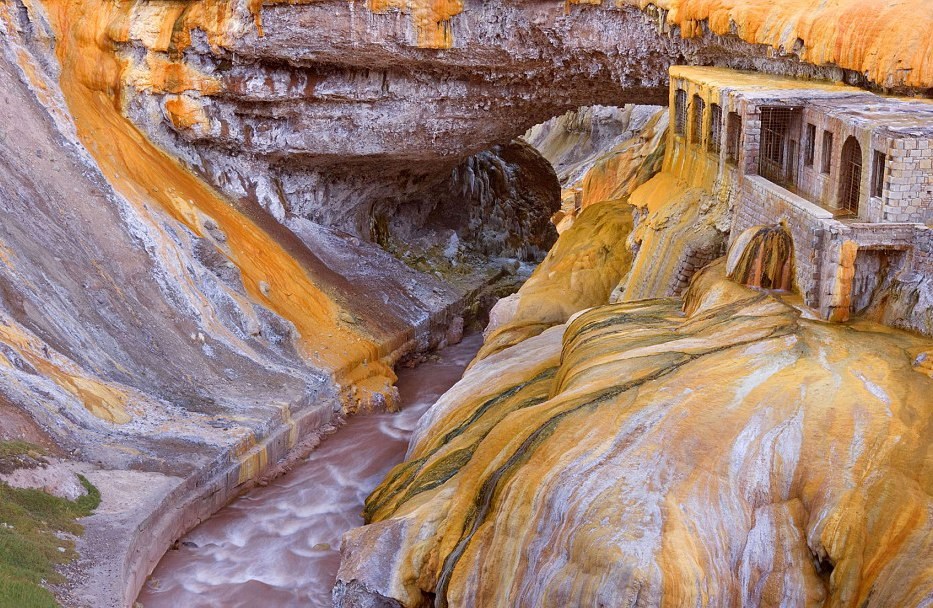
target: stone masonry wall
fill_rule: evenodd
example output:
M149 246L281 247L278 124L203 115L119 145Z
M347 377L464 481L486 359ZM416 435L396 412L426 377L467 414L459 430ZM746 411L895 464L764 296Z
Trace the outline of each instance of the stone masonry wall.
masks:
M886 182L887 197L884 208L884 220L896 222L916 222L920 223L933 221L933 140L904 138L897 140L889 151L889 176Z
M870 187L875 150L888 152L894 142L890 136L874 133L868 128L859 128L840 118L829 114L821 107L806 107L803 113L803 129L798 176L798 187L807 197L820 202L827 208L841 209L839 193L843 146L849 137L854 137L859 143L862 154L862 164L858 218L864 221L882 222L882 200L872 196ZM815 129L813 164L806 164L806 151L808 144L806 133L806 124L813 124ZM829 173L823 172L824 132L833 134Z
M770 105L787 105L787 99L744 96L741 91L711 86L672 73L669 105L674 123L676 90L686 92L686 118L683 136L671 131L664 168L692 186L703 188L732 209L730 242L750 226L783 223L793 236L795 249L795 284L807 305L818 310L821 317L838 321L848 319L853 305L864 308L872 272L904 272L909 275L933 276L933 228L923 222L933 222L933 142L853 121L845 113L854 105L878 98L857 92L840 98L836 92L826 94L816 91L813 106L803 98L797 170L798 195L757 175L761 136L761 109ZM837 219L843 147L850 136L857 139L862 155L858 216ZM735 111L743 120L737 163L727 162L728 114ZM685 248L685 259L679 261L675 281L686 282L708 253ZM719 104L722 113L720 153L709 150L711 104ZM875 152L885 152L882 197L870 196ZM704 101L700 142L693 141L695 95ZM829 173L823 173L823 131L833 133ZM807 164L807 122L815 126L812 163ZM881 259L896 261L879 271ZM819 201L824 207L807 199Z
M743 179L740 195L735 203L731 237L732 241L747 228L757 225L769 225L784 222L793 237L795 250L795 283L808 306L819 307L820 295L820 273L825 250L825 240L833 217L830 213L758 176L747 176Z

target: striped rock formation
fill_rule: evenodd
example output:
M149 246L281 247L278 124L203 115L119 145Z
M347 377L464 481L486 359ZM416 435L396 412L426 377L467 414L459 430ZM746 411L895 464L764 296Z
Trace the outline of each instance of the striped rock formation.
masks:
M866 322L842 326L807 320L794 306L769 293L752 290L726 279L722 260L697 274L683 302L669 298L600 306L477 362L423 419L410 446L406 462L396 467L368 499L365 514L370 524L346 535L336 595L337 606L733 606L922 606L933 600L930 535L933 531L930 402L933 381L920 367L920 351L929 341Z
M928 0L890 2L794 0L621 0L613 3L480 0L317 0L6 0L0 4L0 404L4 413L78 462L102 492L103 503L80 547L84 567L60 598L71 605L129 605L155 562L173 539L356 411L393 405L394 364L403 356L457 339L457 317L471 294L501 267L480 265L474 282L417 271L377 246L389 211L419 228L434 228L426 218L445 208L434 194L455 183L478 208L463 216L473 223L488 210L499 232L486 233L483 226L443 226L432 246L475 234L475 245L533 258L554 236L546 225L531 247L507 238L514 227L537 226L554 209L557 181L542 185L540 197L518 196L518 211L504 209L524 165L487 152L512 141L533 125L582 105L663 104L671 64L721 65L805 77L825 77L886 91L924 95L933 84ZM697 209L695 193L662 174L634 189L629 179L640 151L626 148L591 175L592 202L525 291L511 329L490 340L481 363L539 343L542 361L557 358L556 330L583 307L679 293L683 238L704 265L723 245L721 208ZM884 347L873 370L890 370L880 392L911 385L894 343L913 348L910 339L871 329ZM654 310L663 328L698 327L694 316L680 321L672 302L622 305L615 310ZM467 549L445 570L441 563L419 588L431 593L438 577L455 601ZM778 325L812 347L817 329L788 311L755 317ZM859 429L837 449L866 448L869 418L858 418ZM837 558L834 578L872 571ZM733 512L719 511L705 532L713 533ZM912 504L907 484L895 487L905 508ZM925 421L919 417L906 428L922 439ZM806 360L829 373L835 358ZM908 459L923 481L926 459ZM489 190L492 173L514 179ZM416 233L396 224L396 241ZM490 173L477 177L462 172L481 166ZM739 382L748 365L722 381ZM861 329L827 328L827 336ZM581 576L581 590L600 588ZM845 555L826 545L829 560ZM788 549L787 564L803 559ZM840 353L851 343L838 336Z

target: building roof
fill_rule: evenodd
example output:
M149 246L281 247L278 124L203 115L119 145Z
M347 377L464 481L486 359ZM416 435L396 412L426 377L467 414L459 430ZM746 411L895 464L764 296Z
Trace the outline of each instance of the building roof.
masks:
M724 92L734 92L746 99L761 103L778 103L782 105L804 105L815 108L854 124L872 129L883 129L894 135L916 137L933 138L933 102L923 99L877 95L859 88L833 82L810 80L712 67L684 66L675 66L670 69L671 78L682 78Z

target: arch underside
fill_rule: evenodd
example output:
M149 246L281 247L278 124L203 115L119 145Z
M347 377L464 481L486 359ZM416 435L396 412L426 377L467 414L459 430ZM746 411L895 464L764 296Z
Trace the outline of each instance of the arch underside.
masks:
M372 14L341 1L263 6L261 36L249 25L223 47L195 41L185 52L183 63L209 75L220 83L220 91L189 93L202 122L191 126L168 110L177 92L130 86L129 115L161 144L192 160L210 181L231 195L258 188L261 205L365 236L372 206L390 200L412 198L443 178L461 159L519 136L531 126L582 105L667 104L668 67L677 64L716 65L817 78L859 78L836 67L816 67L731 35L718 36L701 27L693 38L682 38L679 29L659 25L659 16L628 6L565 5L552 2L481 2L473 0L453 19L454 47L443 50L412 45L409 19L396 13ZM127 56L172 57L137 40L129 41Z

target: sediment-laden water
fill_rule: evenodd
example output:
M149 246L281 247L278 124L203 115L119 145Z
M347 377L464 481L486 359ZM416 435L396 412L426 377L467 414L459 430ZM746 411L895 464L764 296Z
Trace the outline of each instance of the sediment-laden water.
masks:
M356 417L326 440L305 460L284 476L243 496L192 531L164 556L138 599L147 608L208 607L331 607L331 593L339 563L339 544L344 531L363 524L360 514L365 496L380 482L389 469L403 459L410 436L422 414L459 378L483 340L478 333L439 353L439 359L399 373L398 385L402 406L400 413Z

